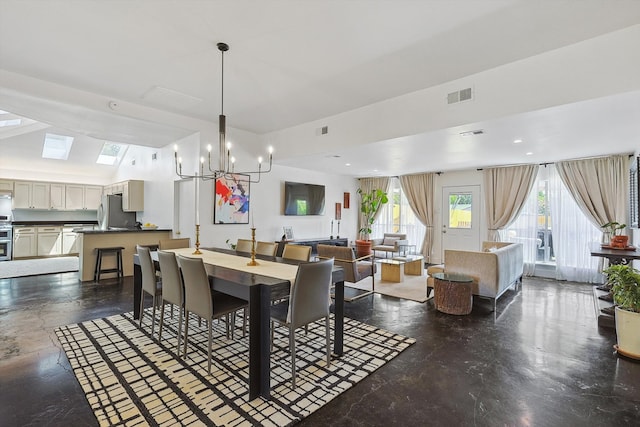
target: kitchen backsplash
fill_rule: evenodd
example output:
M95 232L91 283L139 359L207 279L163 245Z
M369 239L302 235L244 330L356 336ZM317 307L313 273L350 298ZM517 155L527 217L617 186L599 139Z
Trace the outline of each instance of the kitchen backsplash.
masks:
M93 222L97 221L97 210L61 211L40 210L22 209L17 209L12 211L14 221L88 221Z

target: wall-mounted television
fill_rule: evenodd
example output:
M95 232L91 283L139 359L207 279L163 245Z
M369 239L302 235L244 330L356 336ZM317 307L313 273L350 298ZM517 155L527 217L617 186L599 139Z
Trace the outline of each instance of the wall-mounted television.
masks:
M284 192L284 214L293 216L320 215L324 215L325 197L325 185L320 185L292 182L286 181Z

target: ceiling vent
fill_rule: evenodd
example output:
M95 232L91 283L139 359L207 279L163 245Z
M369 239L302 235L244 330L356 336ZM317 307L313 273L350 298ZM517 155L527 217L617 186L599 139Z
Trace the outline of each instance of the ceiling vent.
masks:
M328 126L322 126L324 127L317 128L316 131L316 135L319 136L328 134Z
M450 104L472 100L473 94L471 88L466 88L461 90L450 93L447 96L447 103Z

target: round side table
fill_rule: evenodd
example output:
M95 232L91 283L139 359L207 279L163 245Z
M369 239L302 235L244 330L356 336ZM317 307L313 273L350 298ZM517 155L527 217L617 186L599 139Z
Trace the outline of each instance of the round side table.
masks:
M464 274L450 273L435 273L433 276L434 280L435 304L437 310L448 314L457 315L466 315L471 313L473 300L472 291L472 286L473 278Z

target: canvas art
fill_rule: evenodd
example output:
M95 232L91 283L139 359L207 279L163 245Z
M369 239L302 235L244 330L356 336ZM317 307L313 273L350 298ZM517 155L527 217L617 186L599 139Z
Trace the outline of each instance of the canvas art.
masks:
M249 176L242 174L229 174L215 180L214 215L214 224L249 224L250 185Z

